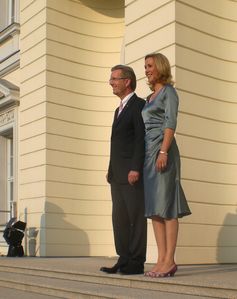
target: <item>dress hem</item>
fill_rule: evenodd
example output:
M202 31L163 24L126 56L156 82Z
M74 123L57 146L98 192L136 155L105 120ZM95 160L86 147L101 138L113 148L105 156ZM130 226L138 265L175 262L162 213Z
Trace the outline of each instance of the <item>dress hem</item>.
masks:
M146 218L151 219L153 218L151 217L159 217L163 219L173 219L182 218L186 216L188 216L192 214L191 212L185 212L187 213L178 214L177 217L173 217L172 215L172 217L162 216L158 214L146 215L145 216Z

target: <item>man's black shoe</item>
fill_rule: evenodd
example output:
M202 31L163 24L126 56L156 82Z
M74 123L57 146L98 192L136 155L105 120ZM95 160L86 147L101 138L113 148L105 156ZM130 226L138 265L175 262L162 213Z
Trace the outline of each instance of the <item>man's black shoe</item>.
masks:
M120 268L120 264L116 263L113 267L102 267L101 266L100 271L110 274L114 274L118 272Z

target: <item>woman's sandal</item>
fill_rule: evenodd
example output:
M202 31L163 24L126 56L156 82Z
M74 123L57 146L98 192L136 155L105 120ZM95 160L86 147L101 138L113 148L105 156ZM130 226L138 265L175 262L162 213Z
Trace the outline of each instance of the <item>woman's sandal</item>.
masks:
M162 278L167 277L173 277L178 269L177 265L175 264L174 264L169 271L165 272L155 272L157 273L154 277L158 278L159 277L164 277Z
M144 276L149 277L154 277L155 272L152 271L148 271L144 273Z
M148 271L143 274L145 275L143 276L150 277L154 278L159 276L160 272L152 271Z

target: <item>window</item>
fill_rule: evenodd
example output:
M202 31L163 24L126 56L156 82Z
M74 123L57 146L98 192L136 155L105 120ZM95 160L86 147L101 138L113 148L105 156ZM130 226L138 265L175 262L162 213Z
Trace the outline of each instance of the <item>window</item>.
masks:
M13 145L13 138L12 136L8 136L7 141L7 158L6 156L7 164L7 171L6 175L7 181L7 206L8 204L7 210L9 210L12 217L14 213L13 200L14 202L14 181L13 170L14 166Z
M1 0L0 3L0 32L2 31L10 25L14 23L18 23L19 21L19 0Z
M10 72L18 68L20 60L19 39L20 30L19 17L19 0L0 0L0 78Z
M19 88L10 82L4 79L0 79L0 228L6 224L11 217L16 217L16 204L17 200L16 197L17 189L16 191L17 169L17 163L16 159L17 155L17 119L19 100L18 102L19 92Z

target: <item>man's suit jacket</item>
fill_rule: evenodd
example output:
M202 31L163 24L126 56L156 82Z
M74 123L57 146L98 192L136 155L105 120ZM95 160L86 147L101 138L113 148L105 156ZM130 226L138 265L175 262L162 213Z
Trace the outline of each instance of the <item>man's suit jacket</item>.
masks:
M141 114L141 112L146 102L135 94L129 99L129 100L118 117L118 108L115 110L114 119L112 127L111 142L110 156L110 160L108 174L108 182L115 182L121 184L128 184L128 174L130 170L139 171L140 173L140 179L142 179L142 175L144 159L144 154L145 150L144 145L144 136L145 132L143 120Z

